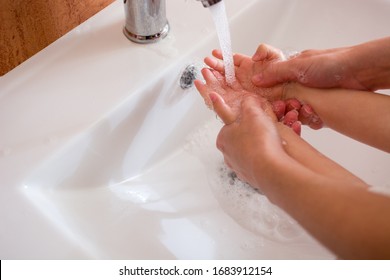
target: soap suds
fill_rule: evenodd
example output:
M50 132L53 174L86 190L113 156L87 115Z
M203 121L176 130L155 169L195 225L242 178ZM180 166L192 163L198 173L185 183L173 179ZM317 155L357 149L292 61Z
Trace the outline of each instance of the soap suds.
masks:
M213 120L199 129L189 137L186 149L187 151L197 157L203 162L208 179L209 186L224 212L236 221L242 227L258 235L264 236L269 239L285 242L294 241L306 235L306 233L294 219L278 207L270 202L261 192L242 181L224 164L222 155L215 146L215 140L222 125L217 120Z

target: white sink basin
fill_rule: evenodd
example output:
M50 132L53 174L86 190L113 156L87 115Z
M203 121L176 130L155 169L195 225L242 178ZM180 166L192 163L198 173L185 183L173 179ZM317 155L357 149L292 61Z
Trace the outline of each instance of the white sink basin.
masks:
M233 194L230 182L237 180L219 169L223 168L221 156L214 146L215 136L221 125L212 112L208 111L194 89L184 90L179 87L179 79L184 68L193 62L200 68L202 59L218 46L209 13L195 1L167 1L167 10L172 30L168 38L155 45L136 45L127 41L121 33L123 21L122 6L118 1L14 71L3 77L0 97L7 101L0 119L1 134L8 135L0 146L2 153L0 169L5 174L0 186L7 215L0 244L1 258L196 259L277 259L304 258L327 259L335 257L308 235L290 218L261 195L247 190L246 207L237 203L244 201ZM388 35L390 1L340 0L285 0L241 1L225 0L230 19L234 51L251 55L261 41L288 50L334 47L353 44ZM389 155L363 145L329 130L313 131L304 129L302 136L319 149L371 184L390 189L387 168L390 164ZM22 115L27 117L12 127L8 122ZM10 207L15 209L15 219L10 219ZM220 176L227 177L221 183Z

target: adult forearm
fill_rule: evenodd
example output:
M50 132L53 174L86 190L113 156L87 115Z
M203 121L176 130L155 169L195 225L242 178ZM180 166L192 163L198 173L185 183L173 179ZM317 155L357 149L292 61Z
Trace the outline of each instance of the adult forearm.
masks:
M260 45L252 59L261 66L254 74L252 81L257 87L270 87L285 82L298 82L309 87L322 88L340 88L370 90L385 89L390 88L390 37L386 37L354 46L320 50L305 50L287 60L279 60L274 58L278 56L278 51L271 47L266 45ZM263 63L270 61L273 63Z
M355 78L364 88L372 90L385 89L390 88L390 37L386 37L378 40L371 41L349 48L349 56L347 60L348 65L346 66L350 67L351 73Z

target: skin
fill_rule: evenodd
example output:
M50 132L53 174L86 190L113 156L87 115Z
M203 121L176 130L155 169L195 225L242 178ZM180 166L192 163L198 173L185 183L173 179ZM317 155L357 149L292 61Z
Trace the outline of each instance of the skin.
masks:
M206 83L197 81L196 85L202 96L208 100L216 113L226 124L221 130L217 139L217 147L222 152L226 163L239 177L264 193L274 203L286 211L317 239L341 258L352 259L390 259L390 198L369 191L366 183L339 165L320 153L302 139L287 126L279 122L272 105L261 94L248 91L242 87L234 89L230 88L224 83L220 72L206 69L203 73ZM311 89L294 83L269 89L266 96L284 99L295 98L311 105L314 110L327 126L386 151L390 152L390 109L390 97L363 91Z
M257 70L252 79L253 84L259 87L270 87L280 83L289 82L298 82L303 85L310 87L321 88L344 88L362 90L371 90L386 89L390 88L390 37L386 37L354 46L337 48L324 50L306 50L286 60L279 57L272 58L274 63L265 65L265 67ZM254 62L260 62L271 53L278 51L272 47L265 44L261 44L252 58Z
M207 84L205 84L197 79L194 83L204 99L206 104L210 108L214 107L210 95L210 94L216 91L220 93L233 112L237 115L240 109L241 103L245 98L252 96L256 98L262 98L262 95L258 92L256 93L250 92L243 88L239 82L235 82L232 86L228 86L221 73L215 70L206 69L202 69L202 74ZM275 101L273 107L272 107L281 118L285 124L293 128L293 129L299 135L301 131L301 124L298 120L298 112L295 110L286 111L286 104L283 102ZM273 89L267 90L267 94L278 96L281 96L283 87L274 87ZM224 90L220 90L222 86Z
M308 88L298 84L290 84L285 87L284 95L286 99L293 97L308 103L312 106L325 125L343 134L369 145L390 153L390 96L367 91L340 89L322 89Z
M236 82L232 87L243 89L249 92L254 93L269 100L272 104L273 108L278 120L289 126L294 128L298 134L299 129L296 120L298 117L299 122L312 128L313 129L318 129L322 128L324 124L310 105L310 103L303 103L295 98L287 98L283 97L283 87L286 85L278 85L272 88L264 88L255 86L252 82L252 76L268 65L274 63L275 60L281 59L282 53L276 49L268 47L263 53L263 60L255 63L250 57L242 54L235 54L234 59L236 78ZM222 58L222 54L220 50L213 50L212 55L214 57L206 57L205 60L206 65L210 67L212 71L217 72L223 77L218 78L223 80L224 68ZM207 103L210 103L207 96L203 96ZM230 98L225 101L229 104Z
M224 126L218 136L217 147L222 151L226 164L237 173L239 177L253 186L260 189L271 201L282 208L298 221L302 226L340 258L353 259L388 259L390 255L390 198L367 191L368 186L361 180L317 151L286 126L277 122L276 118L267 102L253 96L243 99L239 117L224 101L219 94L214 93L210 96L215 111L228 125Z

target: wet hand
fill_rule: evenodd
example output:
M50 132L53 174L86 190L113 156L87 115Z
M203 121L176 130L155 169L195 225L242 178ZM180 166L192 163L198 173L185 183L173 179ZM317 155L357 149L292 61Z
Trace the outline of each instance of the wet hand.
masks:
M219 95L212 93L211 98L215 111L226 124L221 130L217 138L217 147L223 154L224 160L228 167L235 171L238 177L254 186L258 185L253 170L260 168L254 164L258 158L263 158L262 164L265 167L267 160L271 160L275 157L281 158L285 153L282 146L282 140L278 133L276 126L277 120L272 108L271 104L264 99L252 95L242 101L241 110L239 115L235 114Z
M198 90L204 99L207 106L215 110L217 114L224 122L226 125L239 117L241 108L241 104L245 98L250 97L264 99L261 95L245 90L238 81L231 86L227 85L224 76L218 71L206 68L201 70L206 83L199 80L195 80L195 85ZM277 100L271 103L271 108L273 108L276 119L281 121L288 126L292 128L296 133L300 135L301 129L301 122L298 120L299 114L293 107L289 106L283 101ZM223 106L220 107L225 110L216 110L215 106L216 106L212 99L216 100L219 96L223 102ZM279 86L268 90L277 92L281 90Z
M257 62L254 62L251 57L241 54L234 54L233 58L235 67L236 82L240 85L240 87L248 91L255 93L272 101L282 99L283 85L279 85L277 89L272 90L268 88L262 87L257 87L252 81L252 76L259 72L265 67L263 66L271 61L279 59L279 54L275 53L269 53L269 57L265 58L261 61ZM204 61L206 65L223 76L225 72L222 54L221 50L213 50L212 53L213 57L206 57Z
M276 115L279 121L293 128L296 133L300 134L301 128L297 121L298 120L302 123L314 129L321 129L324 124L309 104L301 104L298 100L294 99L284 100L284 91L287 84L281 84L271 88L257 87L252 81L252 77L270 64L280 61L284 59L283 54L279 50L267 45L263 44L259 46L257 53L257 62L253 62L252 58L242 54L234 54L234 62L235 66L236 82L233 87L241 90L245 90L254 93L271 101ZM222 59L222 52L219 50L213 50L212 55L215 57L206 57L204 61L210 68L212 72L219 76L219 80L224 78L224 65ZM206 102L210 107L210 101L208 96L204 96ZM225 101L230 105L230 100Z
M367 89L357 81L350 69L348 60L350 48L335 48L337 49L317 50L306 50L295 54L286 59L274 59L272 63L265 64L263 68L259 69L260 71L254 74L252 80L253 84L259 87L270 87L281 83L292 82L297 82L308 87L323 88L330 88L341 87L353 89ZM261 44L256 51L252 58L254 63L260 62L271 53L275 52L274 56L281 51L265 44Z

